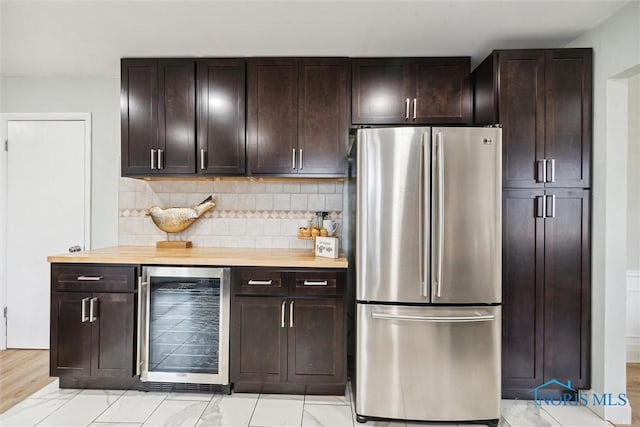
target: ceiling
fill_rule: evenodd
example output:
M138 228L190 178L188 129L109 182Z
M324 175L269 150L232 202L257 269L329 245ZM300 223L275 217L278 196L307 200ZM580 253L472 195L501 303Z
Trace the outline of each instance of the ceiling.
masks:
M604 0L535 1L513 0L489 1L476 0L420 1L333 1L329 0L261 1L194 1L109 0L43 1L3 0L1 5L1 74L16 76L81 75L118 76L120 57L200 56L471 56L475 65L494 48L528 48L561 47L584 32L596 26L628 1Z

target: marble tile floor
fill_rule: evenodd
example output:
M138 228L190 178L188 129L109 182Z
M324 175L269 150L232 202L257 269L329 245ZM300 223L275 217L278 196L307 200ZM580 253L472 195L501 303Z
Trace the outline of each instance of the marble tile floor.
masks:
M131 391L59 389L57 380L35 393L0 416L0 426L7 427L29 426L84 427L195 427L218 426L230 427L241 426L271 427L282 426L372 427L457 426L453 424L369 421L365 425L355 422L353 399L350 386L344 396L318 396L250 394L214 395L204 394L148 392ZM585 407L569 407L535 408L532 401L503 400L501 427L535 427L539 426L572 427L611 426ZM466 427L472 424L457 424Z

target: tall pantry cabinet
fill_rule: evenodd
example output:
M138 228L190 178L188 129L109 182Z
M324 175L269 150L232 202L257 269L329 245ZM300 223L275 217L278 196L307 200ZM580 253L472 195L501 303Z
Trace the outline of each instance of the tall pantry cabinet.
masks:
M504 398L532 398L532 389L552 379L565 383L570 380L574 389L590 388L590 309L591 305L590 220L592 121L592 49L554 49L550 50L496 50L473 71L474 93L474 122L479 125L500 124L503 130L503 331L502 392Z

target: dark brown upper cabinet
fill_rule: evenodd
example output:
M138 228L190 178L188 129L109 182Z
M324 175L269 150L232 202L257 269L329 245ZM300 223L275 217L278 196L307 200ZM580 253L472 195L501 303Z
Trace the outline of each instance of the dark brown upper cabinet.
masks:
M198 173L202 175L245 175L245 61L241 59L202 59L197 61L198 115Z
M503 186L512 188L561 187L573 187L586 188L590 187L590 167L592 136L592 49L558 49L554 50L507 50L495 51L473 71L474 89L474 122L479 125L501 124L503 131Z
M185 175L196 173L195 94L195 61L191 59L122 59L121 64L121 120L122 130L121 140L122 176Z
M257 59L248 61L248 98L247 143L248 175L313 176L321 177L342 176L344 172L348 137L348 92L347 88L348 60L331 58L313 59Z
M470 69L470 57L449 57L447 58L361 58L352 60L352 124L471 124Z

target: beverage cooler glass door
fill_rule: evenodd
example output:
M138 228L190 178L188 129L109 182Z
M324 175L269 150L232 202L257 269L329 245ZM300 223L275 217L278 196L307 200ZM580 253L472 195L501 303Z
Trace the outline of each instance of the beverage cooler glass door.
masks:
M225 385L229 383L228 368L229 291L230 269L187 267L144 267L140 296L142 302L139 333L141 338L141 381L212 384Z

